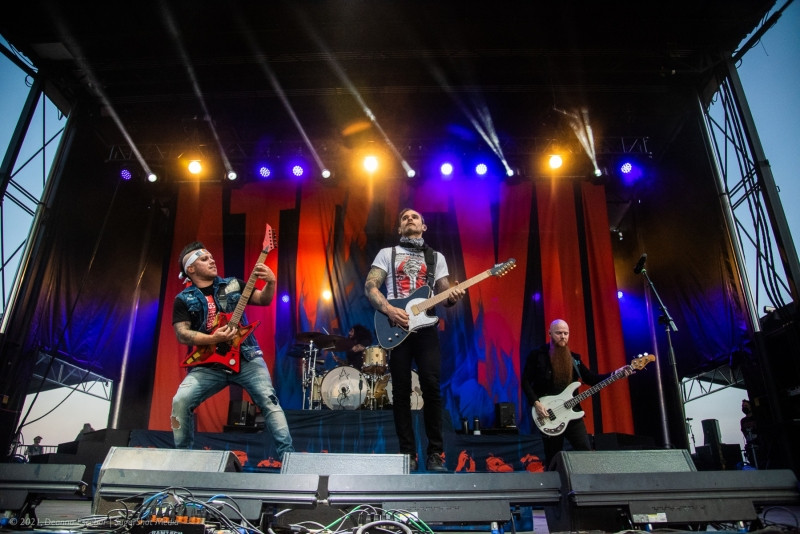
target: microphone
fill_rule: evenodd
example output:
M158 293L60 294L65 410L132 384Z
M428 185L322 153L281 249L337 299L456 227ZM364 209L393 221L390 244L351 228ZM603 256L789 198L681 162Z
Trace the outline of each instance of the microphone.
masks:
M645 252L644 254L642 254L637 263L633 269L633 273L635 274L639 274L644 270L645 262L646 264L647 255Z

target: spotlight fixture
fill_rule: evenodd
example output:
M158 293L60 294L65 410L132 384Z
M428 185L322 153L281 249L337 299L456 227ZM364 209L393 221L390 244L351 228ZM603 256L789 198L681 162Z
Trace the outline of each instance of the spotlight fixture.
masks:
M376 156L371 155L365 157L363 163L364 169L369 173L373 173L378 170L379 165L378 160Z
M444 162L440 167L440 171L443 176L447 176L448 177L452 175L453 173L454 167L453 169L453 164L449 162Z
M272 171L269 167L265 165L261 165L258 169L257 172L259 177L262 178L268 178L272 175Z
M416 175L416 171L413 169L409 168L406 173L408 178L414 178Z
M563 166L563 160L561 156L557 154L551 154L548 159L548 164L551 169L557 169Z
M158 181L158 175L151 171L147 175L147 181L150 183L154 183Z
M200 174L203 170L202 163L198 160L191 160L188 164L187 168L190 173L196 175Z
M292 174L296 177L302 177L304 173L304 169L301 165L297 164L294 164L292 168Z
M485 176L488 171L488 166L484 163L480 163L476 165L475 169L475 173L479 176Z
M332 175L331 171L329 169L325 168L323 168L321 174L322 178L327 179L331 177Z
M238 177L237 173L236 172L232 170L228 170L226 174L226 178L230 181L235 181Z
M120 169L120 171L119 175L121 179L125 181L129 181L131 180L133 176L133 172L132 171L129 167L125 166Z

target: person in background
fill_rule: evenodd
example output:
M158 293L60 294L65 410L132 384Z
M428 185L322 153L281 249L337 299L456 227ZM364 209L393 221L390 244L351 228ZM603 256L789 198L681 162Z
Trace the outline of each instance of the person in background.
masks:
M35 442L31 445L27 445L27 455L29 456L42 455L44 450L41 444L42 436L36 436L33 441Z
M334 354L334 360L339 365L348 365L360 370L362 369L364 353L367 347L372 344L372 334L366 327L360 324L356 324L350 330L347 337L348 343L352 345L345 353L344 359Z
M78 434L75 440L76 441L78 441L82 439L84 434L91 432L94 432L95 430L91 425L90 423L84 423L83 427L82 428Z

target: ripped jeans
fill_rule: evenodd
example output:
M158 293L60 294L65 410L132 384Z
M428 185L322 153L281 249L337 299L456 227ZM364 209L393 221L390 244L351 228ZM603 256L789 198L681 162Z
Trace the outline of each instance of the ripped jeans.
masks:
M224 371L200 366L192 368L178 388L172 402L171 424L176 449L191 449L194 441L194 421L193 412L202 402L232 383L236 383L247 391L264 416L266 428L270 431L277 450L278 459L282 458L284 452L293 452L292 440L285 415L280 405L265 362L263 358L259 357L249 361L242 359L239 374L231 374Z

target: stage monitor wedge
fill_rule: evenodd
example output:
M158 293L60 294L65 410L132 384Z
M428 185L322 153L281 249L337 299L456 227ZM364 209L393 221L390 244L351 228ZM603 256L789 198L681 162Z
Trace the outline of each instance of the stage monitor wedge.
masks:
M511 505L541 505L558 503L560 495L560 478L556 472L535 473L523 472L507 473L476 473L397 475L330 475L328 482L328 501L331 506L342 507L364 504L375 504L387 510L404 510L418 514L419 518L429 524L463 524L474 523L487 524L492 521L503 522L511 519Z
M112 448L101 468L93 504L93 514L105 514L122 506L118 501L124 499L136 505L149 495L171 488L180 488L189 491L195 498L203 500L220 495L224 495L236 501L245 517L250 520L259 520L264 505L290 505L300 507L313 507L318 501L319 476L310 474L286 477L276 473L242 473L238 460L231 451L205 451L162 449Z
M39 464L9 463L0 466L0 511L4 512L4 526L37 525L35 508L45 499L84 497L89 486L82 479L86 467L81 464Z
M551 532L587 530L619 531L641 526L680 527L716 522L755 521L758 516L755 506L800 503L797 479L790 470L749 471L696 471L683 460L686 451L645 451L568 452L561 452L554 460L562 480L562 494L559 506L546 508L548 527Z

